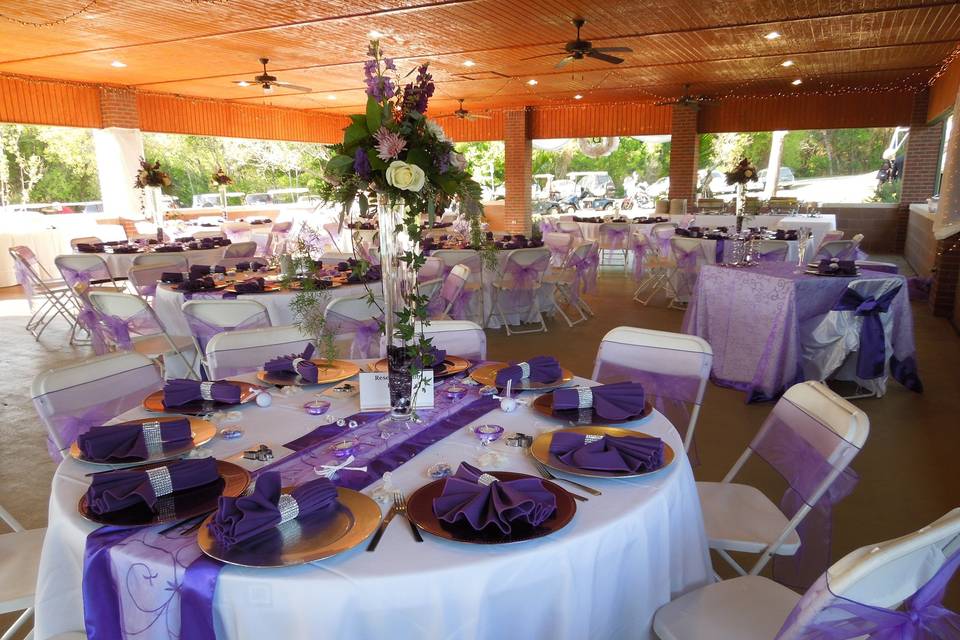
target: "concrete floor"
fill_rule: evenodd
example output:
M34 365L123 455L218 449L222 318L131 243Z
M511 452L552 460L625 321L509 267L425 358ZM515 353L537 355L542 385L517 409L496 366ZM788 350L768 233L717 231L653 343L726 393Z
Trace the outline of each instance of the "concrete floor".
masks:
M913 304L917 350L925 394L913 394L892 381L884 398L855 401L870 417L872 434L853 466L861 477L855 492L836 507L834 523L834 559L857 547L912 532L960 505L960 474L956 469L960 449L960 338L945 319L934 318L924 304ZM26 320L26 304L16 288L0 289L0 403L4 409L0 429L3 459L0 465L0 502L29 528L46 525L48 491L54 467L45 449L43 432L30 400L30 382L37 372L89 354L89 349L66 347L66 328L62 323L50 328L38 343L22 328ZM549 333L506 337L503 331L488 331L490 359L516 359L544 353L553 354L578 375L590 376L598 344L608 329L625 325L679 332L683 313L657 304L645 307L632 301L633 282L616 271L602 274L597 291L587 298L597 315L590 321L569 329L559 318L548 322ZM696 434L701 465L694 470L698 480L720 480L758 429L772 404L746 405L743 393L709 385ZM783 489L782 481L760 461L746 467L739 479L756 485L769 495L779 497ZM960 610L960 586L954 585L947 603ZM0 616L1 630L6 616Z

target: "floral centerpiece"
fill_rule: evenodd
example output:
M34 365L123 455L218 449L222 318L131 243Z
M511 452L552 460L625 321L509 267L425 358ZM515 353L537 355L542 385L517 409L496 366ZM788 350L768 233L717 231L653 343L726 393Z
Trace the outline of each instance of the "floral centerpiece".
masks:
M442 211L455 199L459 200L461 210L470 222L473 237L480 238L481 188L466 171L466 160L454 147L438 124L426 116L429 101L436 90L427 63L417 67L412 82L402 86L396 63L383 55L379 41L372 40L364 70L367 99L365 113L350 116L351 124L345 128L343 142L333 146L334 154L326 164L324 196L343 205L344 217L356 200L363 215L375 201L379 222L380 259L383 275L383 322L388 341L392 414L396 419L407 419L412 413L412 381L419 368L430 365L430 341L416 334L415 324L428 322L426 297L419 294L416 273L426 261L421 246L421 221L433 225L437 210Z
M217 186L219 194L221 208L226 212L227 206L227 187L235 181L220 167L218 167L215 173L211 177L212 183Z
M152 163L140 157L140 167L135 176L134 187L141 190L141 210L146 217L152 218L157 228L157 242L163 242L163 231L164 215L163 206L161 201L162 187L172 185L172 180L168 173L161 170L161 164L158 160Z
M734 167L732 170L725 173L727 185L736 185L736 210L736 227L738 235L742 231L743 223L745 216L744 208L745 190L745 185L750 182L757 182L759 178L756 167L746 158L742 158Z

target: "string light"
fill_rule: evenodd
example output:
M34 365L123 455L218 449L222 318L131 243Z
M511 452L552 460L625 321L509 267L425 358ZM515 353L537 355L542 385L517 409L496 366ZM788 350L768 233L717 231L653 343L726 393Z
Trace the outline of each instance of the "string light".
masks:
M8 15L4 13L0 13L0 18L19 25L39 28L52 26L62 24L88 11L95 6L98 0L90 0L74 12L58 18L42 21L32 21L23 19Z

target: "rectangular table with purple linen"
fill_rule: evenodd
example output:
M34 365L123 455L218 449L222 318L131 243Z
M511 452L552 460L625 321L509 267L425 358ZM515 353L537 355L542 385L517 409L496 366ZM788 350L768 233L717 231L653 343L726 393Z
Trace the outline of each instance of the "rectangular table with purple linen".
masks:
M803 380L802 346L809 336L805 335L805 323L830 311L854 277L824 277L799 273L796 265L788 263L767 263L751 268L740 268L712 265L703 266L683 321L683 332L702 337L711 345L714 355L712 378L718 384L746 391L750 402L774 399L792 385ZM893 323L891 336L892 356L901 362L913 363L915 358L912 318L905 279L886 273L862 270L860 278L901 278L904 284L889 308Z

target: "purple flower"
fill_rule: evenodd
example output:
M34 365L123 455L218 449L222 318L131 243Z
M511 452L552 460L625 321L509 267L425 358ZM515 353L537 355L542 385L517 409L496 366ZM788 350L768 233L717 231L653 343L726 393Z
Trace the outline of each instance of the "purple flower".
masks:
M369 60L364 63L364 72L367 95L374 97L374 99L380 102L393 97L396 93L396 87L391 78L378 75L378 71L377 60Z
M432 80L432 76L428 71L428 64L423 64L418 69L418 74L414 82L404 86L402 103L404 112L415 110L425 114L429 98L434 94L435 86Z
M377 142L378 157L382 160L387 161L398 157L401 152L406 148L406 141L399 135L390 131L385 127L381 127L374 136Z
M355 156L353 166L355 173L366 180L370 179L372 169L366 151L362 148L358 148L355 153Z

